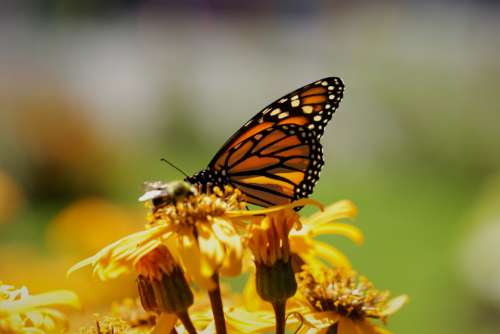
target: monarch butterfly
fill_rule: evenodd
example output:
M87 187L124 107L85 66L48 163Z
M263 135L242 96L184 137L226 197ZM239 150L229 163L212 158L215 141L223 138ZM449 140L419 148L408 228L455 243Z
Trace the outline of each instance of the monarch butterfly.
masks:
M229 138L213 158L207 168L185 179L188 183L201 185L202 187L231 185L241 190L246 196L249 203L264 207L285 204L297 199L305 197L312 193L315 184L319 178L320 171L324 163L322 147L320 141L325 127L338 107L343 95L344 86L340 78L328 77L295 90L272 103L258 113Z

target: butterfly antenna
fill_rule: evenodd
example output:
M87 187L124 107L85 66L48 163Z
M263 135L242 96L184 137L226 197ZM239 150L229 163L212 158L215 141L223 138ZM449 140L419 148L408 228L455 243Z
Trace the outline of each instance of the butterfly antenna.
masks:
M186 174L183 170L176 166L172 163L166 159L164 158L159 159L163 162L167 163L169 165L184 175L184 176L188 177L190 176Z

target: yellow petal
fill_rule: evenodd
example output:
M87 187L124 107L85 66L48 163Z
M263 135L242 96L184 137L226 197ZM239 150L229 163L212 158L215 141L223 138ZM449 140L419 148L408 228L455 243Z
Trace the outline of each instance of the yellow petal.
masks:
M269 312L262 312L256 311L251 313L238 308L228 308L225 313L226 319L228 326L228 332L233 333L267 333L272 331L275 327L275 320L273 315Z
M313 327L319 329L327 328L339 321L340 317L337 313L331 312L313 312L303 315L305 327Z
M347 237L358 245L360 245L363 243L364 239L363 235L360 229L352 225L343 223L333 223L329 223L319 224L311 228L311 236L324 235L339 235Z
M243 248L240 236L239 236L230 223L222 219L216 219L212 225L212 228L215 235L224 246L225 252L223 262L219 272L223 275L234 276L241 274Z
M341 200L330 205L322 212L318 212L314 214L307 219L307 223L313 225L326 223L342 219L355 217L357 214L357 209L353 202L349 200Z
M77 270L89 265L94 266L93 272L102 280L112 279L129 272L132 268L137 256L141 256L141 252L135 253L137 249L143 243L150 241L152 237L160 232L165 232L164 226L160 226L144 231L140 231L129 235L103 248L93 256L79 262L70 268L67 273L68 276Z
M201 267L201 274L207 277L211 277L219 268L221 266L224 259L224 249L220 241L216 237L211 227L205 224L197 224L197 233L198 231L197 239L200 251L201 261L200 263Z
M381 313L382 316L388 316L393 314L396 312L407 303L409 302L409 299L407 295L400 295L400 296L393 298L389 300L386 307Z
M0 313L6 310L10 312L20 312L32 309L32 308L48 306L56 306L58 305L63 306L67 305L76 308L80 308L80 303L78 297L74 292L66 290L59 290L28 296L19 300L11 301L0 301Z
M349 259L345 255L339 251L334 247L333 247L328 244L315 240L313 246L313 251L315 255L322 258L328 262L335 267L341 267L350 268L351 266Z
M178 243L177 248L178 253L185 268L187 275L191 277L194 281L204 288L210 290L216 289L216 285L212 278L206 276L202 274L201 269L201 253L195 238L191 235L187 234L182 234L184 235L179 236L177 240Z

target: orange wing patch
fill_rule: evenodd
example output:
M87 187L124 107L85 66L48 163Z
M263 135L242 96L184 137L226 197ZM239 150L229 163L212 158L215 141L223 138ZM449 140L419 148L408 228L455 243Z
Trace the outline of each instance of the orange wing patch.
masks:
M327 90L325 87L314 87L306 90L299 95L302 97L306 97L306 96L323 94L328 91Z
M268 128L274 125L270 122L262 122L264 123L259 124L245 132L233 143L232 144L229 148L233 147L247 139Z
M229 157L228 166L232 166L237 162L253 147L253 143L249 141L245 143L239 147L233 152L231 154Z
M305 97L302 99L302 103L305 105L316 104L324 103L327 99L328 98L324 95L311 95L313 96Z
M271 145L263 150L262 150L261 154L265 155L269 155L274 153L274 152L286 149L288 147L294 147L301 144L300 140L295 136L291 137L288 137L285 139L275 143Z
M261 148L280 140L287 136L284 132L278 130L274 130L276 131L273 131L260 140L253 150L254 152L260 150Z
M252 170L256 170L273 166L279 164L280 160L277 158L270 157L250 156L250 157L230 168L229 173L237 173Z
M304 125L308 123L309 123L309 121L306 117L302 116L297 116L293 117L287 118L277 124L280 125L293 124L300 125Z

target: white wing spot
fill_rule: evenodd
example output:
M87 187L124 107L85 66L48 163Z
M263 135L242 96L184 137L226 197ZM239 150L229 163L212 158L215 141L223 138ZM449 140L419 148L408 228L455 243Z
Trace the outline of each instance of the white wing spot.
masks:
M311 114L313 111L313 107L309 105L307 106L303 106L302 108L303 112L307 114Z
M332 94L333 95L329 95L329 99L334 99L335 96Z
M300 105L300 101L298 100L292 100L291 102L291 106L294 107L298 107Z
M281 119L282 119L289 116L289 113L287 112L283 112L279 114L278 118Z
M272 116L274 116L280 113L281 113L281 109L279 108L277 108L273 110L270 114Z
M328 90L332 90L335 88L332 86L328 86Z
M310 124L309 126L308 124L308 129L314 129L315 128L314 124Z
M319 115L317 115L313 117L314 121L318 122L321 121L322 117Z
M279 100L279 103L283 103L287 101L289 99L285 98L281 98L283 99Z
M330 109L331 107L331 105L330 104L326 104L325 107L326 109Z
M324 86L327 86L328 84L328 82L326 81L322 81L322 83L320 83Z

